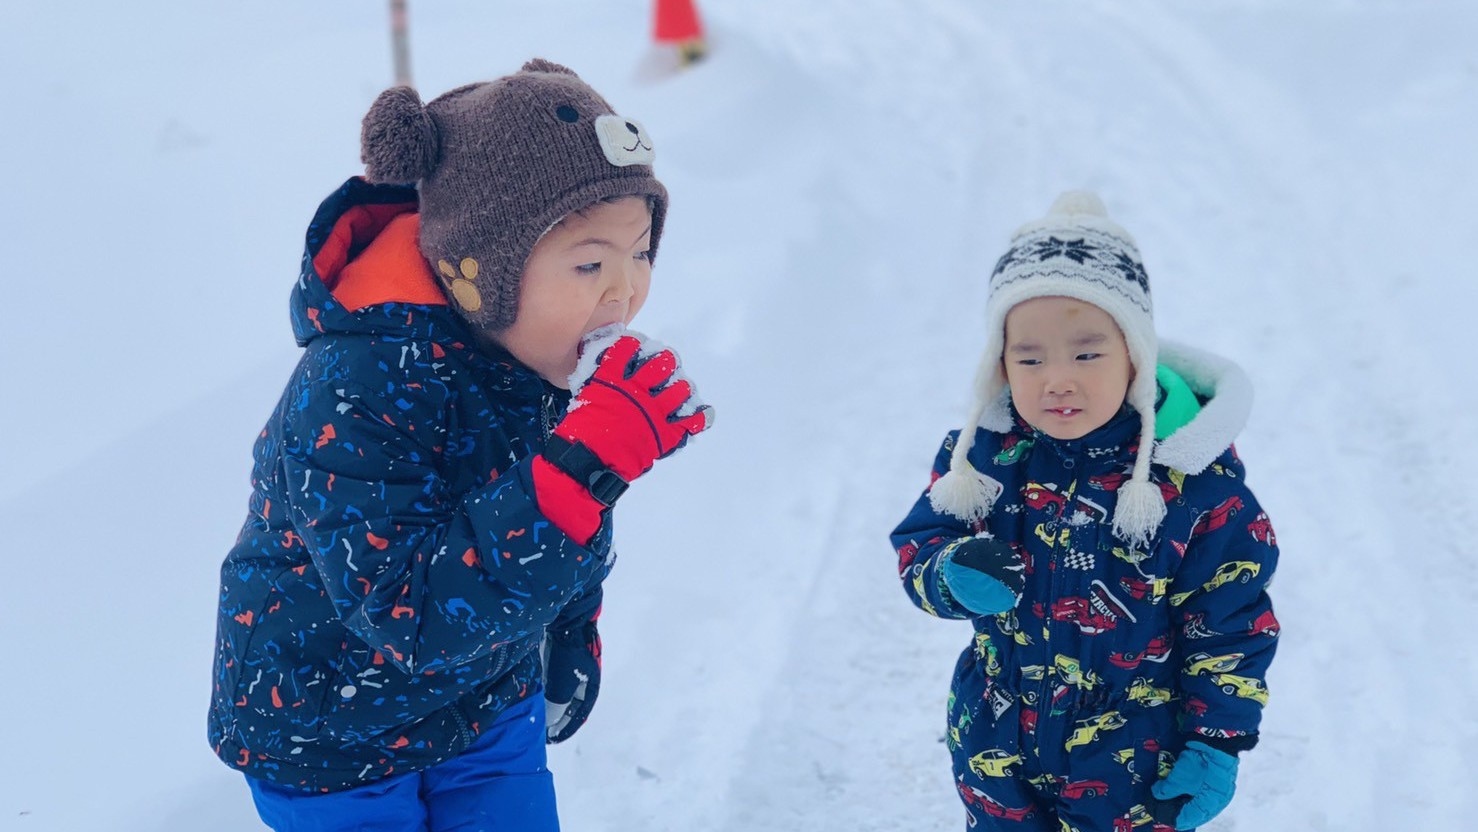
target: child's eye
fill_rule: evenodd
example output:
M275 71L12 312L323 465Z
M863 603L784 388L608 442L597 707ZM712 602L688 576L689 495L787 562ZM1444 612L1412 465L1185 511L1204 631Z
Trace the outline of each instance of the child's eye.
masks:
M582 275L593 275L598 274L601 270L601 262L595 262L581 265L575 267L576 272Z
M1077 356L1077 360L1090 361L1099 358L1103 354L1095 353L1085 353Z
M1032 359L1021 359L1016 362L1022 366L1035 366L1041 363L1039 359Z
M651 258L651 254L650 250L645 250L634 256L636 260L650 262Z

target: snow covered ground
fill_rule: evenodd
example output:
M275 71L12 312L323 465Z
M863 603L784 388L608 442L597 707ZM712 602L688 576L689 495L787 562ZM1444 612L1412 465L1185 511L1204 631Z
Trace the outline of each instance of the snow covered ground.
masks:
M625 497L604 619L606 681L592 723L551 757L568 830L906 830L960 828L941 732L948 673L967 632L914 611L898 588L886 534L922 488L937 441L962 418L982 325L985 278L1011 231L1068 187L1096 188L1145 251L1162 333L1236 357L1259 385L1252 422L1239 445L1284 551L1274 595L1284 630L1261 747L1245 758L1236 803L1207 830L1462 830L1478 815L1471 779L1478 766L1475 522L1472 382L1478 130L1478 8L1459 0L1083 0L994 5L962 0L705 0L716 53L692 72L657 84L639 80L649 4L642 0L411 3L416 82L428 96L540 55L569 64L653 133L673 205L653 297L638 326L679 348L720 424ZM296 356L285 312L305 225L319 199L358 168L358 120L390 74L384 4L352 2L209 4L11 0L0 36L3 176L0 247L7 298L0 380L0 600L3 830L259 830L245 789L204 741L217 567L244 515L250 446Z

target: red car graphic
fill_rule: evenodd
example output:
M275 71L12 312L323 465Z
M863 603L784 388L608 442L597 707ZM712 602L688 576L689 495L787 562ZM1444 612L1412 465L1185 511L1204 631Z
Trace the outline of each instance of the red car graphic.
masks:
M917 555L919 547L916 543L911 541L897 550L899 560L899 575L902 576L906 573Z
M1117 620L1113 617L1101 614L1093 610L1090 599L1079 597L1066 597L1054 602L1052 608L1052 619L1059 621L1068 621L1076 624L1083 633L1095 635L1117 627Z
M1066 506L1066 498L1052 490L1052 485L1029 482L1023 487L1022 497L1027 506L1035 510L1046 510L1050 513L1060 514Z
M1127 652L1110 654L1109 661L1119 667L1130 669L1137 667L1142 661L1159 662L1164 662L1168 656L1170 649L1170 636L1166 634L1155 638L1140 652Z
M1276 546L1276 538L1270 520L1265 512L1260 512L1248 525L1248 529L1253 538L1270 546Z
M1224 526L1243 506L1243 502L1239 496L1232 496L1214 508L1200 516L1192 528L1191 537L1214 531Z
M1278 636L1280 632L1280 625L1271 609L1265 611L1252 622L1249 634L1263 634L1272 637Z
M1142 600L1149 596L1153 588L1152 582L1132 577L1124 577L1120 579L1121 587L1132 597L1139 600Z
M957 788L967 806L976 806L989 815L1015 821L1020 821L1032 815L1035 810L1035 806L1029 806L1018 809L1007 807L974 788L962 782L957 782ZM975 821L971 816L972 827Z
M1128 472L1114 472L1088 477L1088 483L1090 487L1109 492L1115 492L1129 477Z
M1035 735L1038 717L1037 709L1024 707L1020 709L1019 720L1021 728L1027 733Z
M1081 781L1068 781L1063 785L1060 793L1062 797L1069 799L1077 799L1085 797L1095 797L1106 794L1109 785L1105 782L1098 780L1083 780Z
M1166 480L1157 483L1162 493L1162 497L1166 503L1171 503L1180 498L1182 493L1179 487L1173 482Z

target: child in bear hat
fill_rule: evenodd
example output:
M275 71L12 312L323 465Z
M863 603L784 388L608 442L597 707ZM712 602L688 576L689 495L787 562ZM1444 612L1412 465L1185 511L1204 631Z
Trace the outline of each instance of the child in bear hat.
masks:
M966 426L947 437L934 465L934 481L892 535L906 592L917 606L938 617L972 620L976 635L957 663L950 694L948 738L957 789L974 828L1021 830L1191 829L1214 818L1231 801L1240 753L1254 747L1279 628L1266 591L1278 558L1272 527L1246 484L1244 467L1231 446L1250 409L1250 383L1233 363L1156 338L1148 277L1135 243L1091 192L1068 192L1042 218L1019 229L991 275L986 340Z
M222 567L210 740L221 760L246 775L260 816L274 830L451 829L555 830L559 827L544 745L573 735L591 711L600 683L599 610L611 553L611 506L631 482L712 422L672 352L625 328L645 303L667 206L667 192L653 175L651 138L566 67L534 59L513 75L455 89L426 104L409 87L386 90L365 116L362 139L367 178L351 178L324 202L313 219L292 301L293 328L304 353L256 444L249 515Z

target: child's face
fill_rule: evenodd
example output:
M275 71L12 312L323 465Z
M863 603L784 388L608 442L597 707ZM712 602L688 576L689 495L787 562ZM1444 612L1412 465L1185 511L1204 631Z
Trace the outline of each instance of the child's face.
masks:
M1014 306L1006 316L1003 361L1014 404L1021 415L1033 427L1054 438L1067 440L1080 438L1109 422L1123 405L1134 372L1123 335L1111 315L1092 304L1065 297L1039 297Z
M523 271L516 323L487 336L548 381L564 389L576 366L580 339L587 332L612 323L629 324L647 300L652 270L648 254L652 221L647 201L637 196L593 205L564 219L542 237L532 251Z

